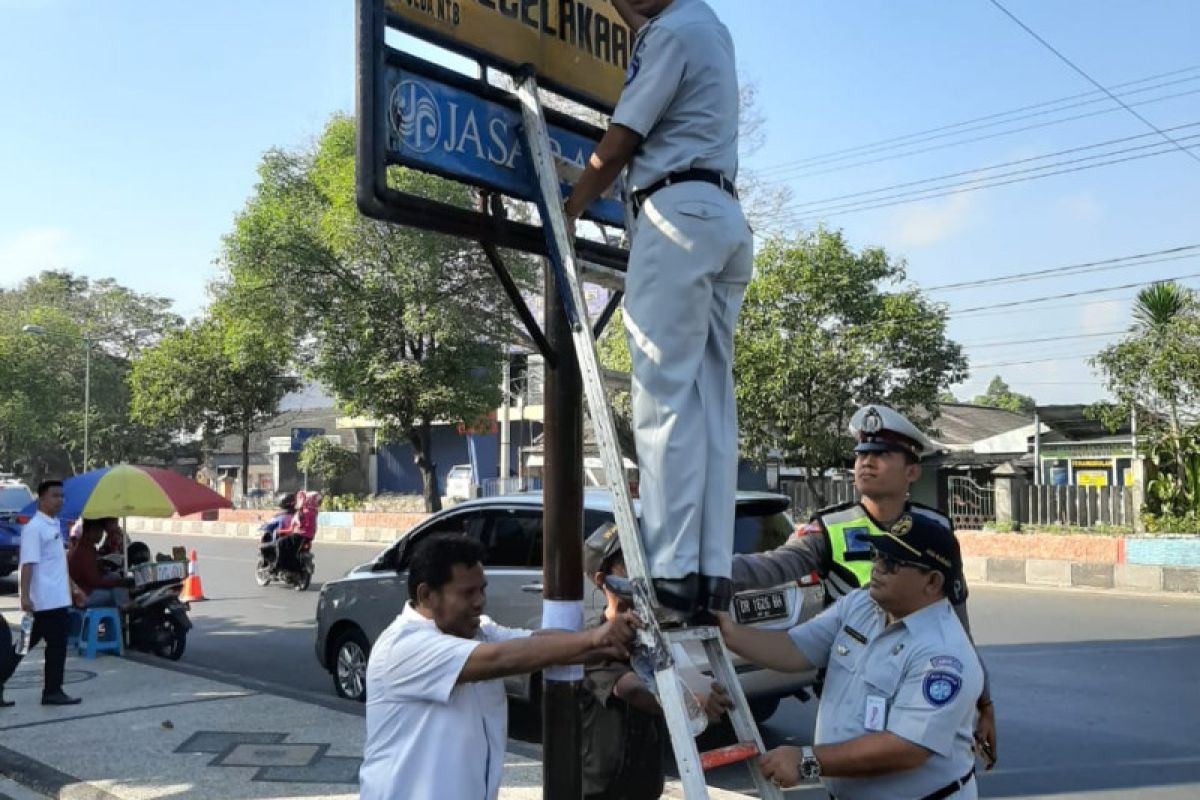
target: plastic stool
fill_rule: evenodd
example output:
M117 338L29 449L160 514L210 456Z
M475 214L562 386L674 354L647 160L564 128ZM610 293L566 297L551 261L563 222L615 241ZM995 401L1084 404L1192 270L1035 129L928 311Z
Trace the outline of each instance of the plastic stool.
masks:
M82 626L78 643L78 651L84 658L93 659L99 652L114 651L119 655L123 655L123 640L118 609L111 607L85 609L83 615ZM108 623L105 637L101 639L98 634L101 622Z
M85 611L69 606L68 611L69 616L68 623L68 640L67 645L68 649L76 649L79 647L80 637L84 623Z

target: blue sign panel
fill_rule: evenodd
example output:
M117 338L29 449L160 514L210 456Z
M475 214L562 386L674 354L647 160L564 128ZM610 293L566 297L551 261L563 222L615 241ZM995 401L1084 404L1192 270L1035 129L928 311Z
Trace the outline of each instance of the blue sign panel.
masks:
M305 442L310 438L324 434L324 428L291 428L291 451L298 452L302 449Z
M538 196L530 160L521 144L522 117L518 109L442 80L421 75L389 62L386 74L387 112L387 156L391 161L496 190L517 198L532 201ZM554 154L583 169L597 140L552 123L548 125ZM603 197L591 206L586 216L609 225L624 227L624 213L619 201ZM564 183L562 187L565 198L571 187Z

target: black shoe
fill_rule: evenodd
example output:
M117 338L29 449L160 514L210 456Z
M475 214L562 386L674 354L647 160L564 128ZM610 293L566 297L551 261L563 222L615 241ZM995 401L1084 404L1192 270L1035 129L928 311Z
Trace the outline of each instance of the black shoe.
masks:
M653 579L652 583L659 605L680 613L690 616L698 610L701 587L700 575L691 572L686 577L678 579Z
M7 700L4 699L2 694L0 694L0 708L4 708L11 707L15 705L15 701Z
M733 592L733 585L730 579L701 575L701 607L707 611L715 613L728 611L732 600Z
M42 700L42 705L59 706L76 705L81 703L81 699L68 696L64 692L60 691L50 695L43 695Z
M629 579L610 575L605 578L605 587L619 598L632 606L636 606L633 595L633 584ZM669 626L679 626L687 623L689 612L678 611L660 604L656 609L655 618L660 625Z

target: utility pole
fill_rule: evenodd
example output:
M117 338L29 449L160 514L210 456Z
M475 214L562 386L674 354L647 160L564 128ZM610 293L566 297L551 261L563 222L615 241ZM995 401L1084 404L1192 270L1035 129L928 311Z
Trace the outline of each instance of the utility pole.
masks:
M583 403L582 382L569 325L552 269L547 264L544 269L545 334L556 357L556 365L546 361L544 388L544 460L543 472L544 590L543 626L579 630L582 625L583 578L582 555L583 531ZM582 797L581 722L577 694L583 675L582 666L545 669L542 706L543 756L543 797L547 800L578 800Z
M500 453L498 473L502 486L507 486L506 482L509 476L511 460L510 415L509 408L511 397L511 363L512 353L506 350L502 370L502 395L500 441Z

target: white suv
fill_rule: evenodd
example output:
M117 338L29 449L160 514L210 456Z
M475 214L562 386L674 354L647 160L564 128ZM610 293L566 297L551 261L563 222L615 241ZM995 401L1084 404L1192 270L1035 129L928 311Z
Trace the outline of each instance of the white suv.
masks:
M446 496L451 499L460 501L470 499L472 495L472 470L470 464L453 465L446 476Z

